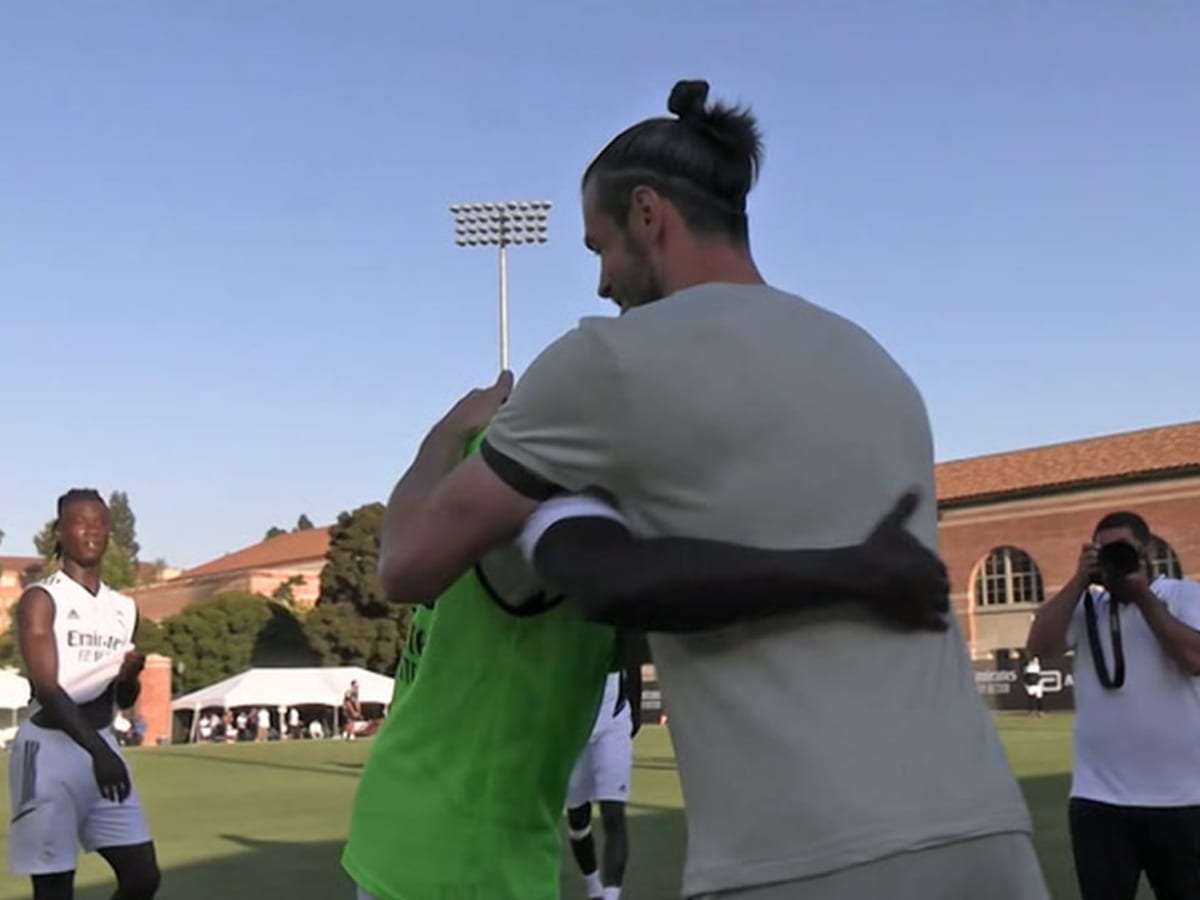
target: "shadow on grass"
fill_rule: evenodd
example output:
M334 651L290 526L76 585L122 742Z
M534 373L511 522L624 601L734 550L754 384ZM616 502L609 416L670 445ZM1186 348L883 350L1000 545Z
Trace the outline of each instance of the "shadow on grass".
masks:
M196 864L172 865L169 859L162 859L163 883L159 896L165 900L263 900L270 897L292 900L354 900L354 887L341 868L342 841L302 842L262 840L244 834L230 833L221 836L229 843L229 855ZM678 810L642 812L635 805L630 811L631 856L626 880L627 894L643 900L678 900L685 835L682 813ZM564 835L564 860L561 878L563 900L584 900L579 878ZM77 889L76 900L110 900L113 883Z
M169 859L163 859L164 879L160 896L166 900L211 900L216 897L238 900L284 897L296 900L353 900L353 887L340 868L342 841L308 842L270 841L232 831L224 836L229 846L229 855L199 863L173 866ZM681 810L636 803L629 805L630 855L625 894L643 900L678 900L686 837L684 818ZM1066 823L1066 810L1069 775L1027 777L1020 782L1033 816L1037 848L1053 900L1078 900ZM585 900L580 878L564 838L564 860L561 879L562 900ZM113 888L109 885L79 889L78 900L108 900ZM312 767L317 771L339 773L329 768ZM1144 885L1141 897L1150 897ZM242 760L221 760L239 765Z
M154 751L156 757L174 757L187 760L189 765L196 764L202 765L210 763L219 765L262 768L275 771L288 770L339 776L357 777L364 766L360 763L331 762L323 765L307 765L287 763L264 759L251 759L238 756L222 756L218 753L200 754L181 752L156 747Z

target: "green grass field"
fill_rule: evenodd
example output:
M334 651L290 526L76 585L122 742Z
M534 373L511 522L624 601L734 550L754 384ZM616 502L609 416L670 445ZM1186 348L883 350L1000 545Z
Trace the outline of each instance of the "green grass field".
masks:
M357 777L370 742L304 742L279 744L159 748L133 751L128 754L151 821L164 871L163 900L198 900L282 897L309 900L352 899L353 892L337 863ZM649 727L639 736L631 818L632 854L625 893L629 900L677 900L685 838L678 781L668 737L662 728ZM1070 756L1070 717L1054 716L1040 720L1001 716L1001 733L1032 810L1044 869L1055 900L1076 899L1065 822ZM84 900L100 900L111 895L110 875L100 860L89 856L80 866L78 896ZM0 884L0 900L28 898L28 887L5 872ZM581 899L574 869L564 866L564 900ZM7 842L7 816L0 828Z

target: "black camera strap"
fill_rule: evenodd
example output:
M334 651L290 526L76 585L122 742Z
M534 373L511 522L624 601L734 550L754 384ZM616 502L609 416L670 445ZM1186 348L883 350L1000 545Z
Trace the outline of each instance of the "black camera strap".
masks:
M1084 593L1085 616L1088 639L1098 679L1104 688L1111 690L1120 689L1125 683L1125 665L1118 604L1110 594L1108 600L1109 628L1114 659L1114 673L1110 676L1103 649L1100 642L1099 628L1092 594L1090 590Z

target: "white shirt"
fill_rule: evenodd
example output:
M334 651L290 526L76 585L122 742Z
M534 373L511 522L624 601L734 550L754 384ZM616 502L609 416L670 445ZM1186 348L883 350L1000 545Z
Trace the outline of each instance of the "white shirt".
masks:
M1035 657L1024 667L1024 672L1025 676L1039 676L1037 681L1028 680L1025 684L1025 690L1029 696L1039 699L1043 697L1044 692L1044 688L1040 678L1042 669L1039 658Z
M96 596L60 570L36 585L46 591L53 600L55 611L53 630L58 656L58 681L61 688L78 705L98 698L116 679L126 653L132 649L137 620L136 604L132 599L102 584Z
M1068 646L1075 648L1074 685L1076 711L1074 772L1070 796L1117 805L1156 807L1200 805L1200 679L1186 674L1166 652L1134 604L1119 605L1120 632L1124 651L1126 676L1124 686L1115 690L1104 689L1097 675L1085 623L1084 604L1079 601L1067 632ZM1200 584L1161 577L1150 588L1175 618L1200 631ZM1100 643L1110 677L1115 673L1109 618L1110 596L1098 588L1093 594Z

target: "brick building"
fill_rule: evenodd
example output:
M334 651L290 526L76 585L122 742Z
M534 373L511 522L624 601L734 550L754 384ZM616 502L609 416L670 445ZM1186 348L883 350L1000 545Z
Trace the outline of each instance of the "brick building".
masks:
M937 466L940 548L950 573L953 602L975 660L977 686L988 704L998 709L1024 709L1027 701L1018 680L1019 656L1038 604L1053 596L1074 573L1080 549L1103 514L1121 509L1141 513L1157 536L1156 568L1173 576L1200 579L1200 421L942 463ZM1047 709L1070 709L1073 705L1073 662L1070 656L1042 661ZM662 702L653 665L645 666L644 720L658 720Z
M0 556L0 633L7 631L9 624L9 609L20 597L26 585L40 569L43 561L40 557L22 556Z
M315 528L276 536L185 571L168 580L131 590L129 594L137 600L141 614L156 622L222 592L243 591L270 596L283 585L288 584L295 601L302 606L314 606L319 592L319 580L330 541L328 528Z
M1120 509L1132 510L1144 516L1157 537L1156 566L1174 577L1200 577L1200 421L939 464L937 471L941 548L949 569L955 605L976 658L1005 664L1024 643L1033 613L1040 602L1053 596L1074 572L1080 549L1103 514Z

